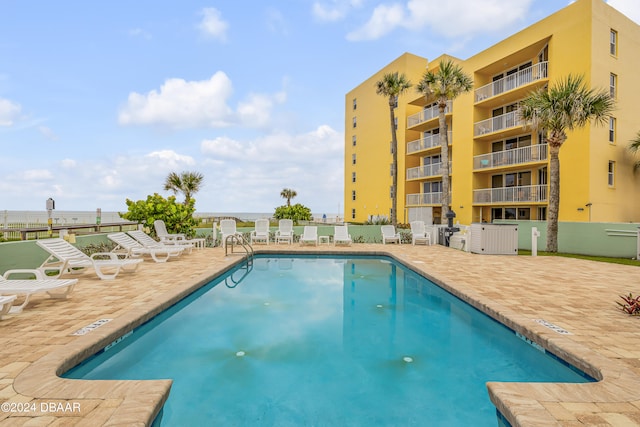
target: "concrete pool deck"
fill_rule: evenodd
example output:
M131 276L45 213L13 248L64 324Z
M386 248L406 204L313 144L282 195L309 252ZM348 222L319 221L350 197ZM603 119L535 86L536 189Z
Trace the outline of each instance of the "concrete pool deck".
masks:
M430 278L453 293L503 322L601 381L587 384L540 384L490 383L488 388L493 401L514 426L640 426L640 319L623 314L615 303L621 294L640 293L640 268L636 267L556 257L490 256L475 255L439 246L355 244L350 247L282 245L256 246L256 252L329 253L333 252L390 255ZM87 381L62 379L57 376L208 281L213 276L229 268L240 259L239 255L224 256L222 248L207 248L164 264L147 261L134 273L121 273L114 281L101 281L92 272L83 274L71 297L66 300L55 300L43 295L35 295L23 313L4 317L0 322L0 426L144 426L161 408L171 381ZM104 319L112 319L81 336L71 336L77 330ZM569 334L559 333L553 326L567 330Z

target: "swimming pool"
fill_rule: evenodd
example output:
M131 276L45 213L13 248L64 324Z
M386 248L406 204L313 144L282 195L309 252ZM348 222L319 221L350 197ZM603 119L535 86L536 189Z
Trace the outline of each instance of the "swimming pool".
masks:
M232 270L65 375L69 378L100 379L144 379L173 378L174 384L157 425L249 425L380 426L397 425L496 426L496 412L487 395L486 381L586 382L590 380L517 337L513 332L389 258L308 256L304 257L256 257L253 270L238 284L242 271Z

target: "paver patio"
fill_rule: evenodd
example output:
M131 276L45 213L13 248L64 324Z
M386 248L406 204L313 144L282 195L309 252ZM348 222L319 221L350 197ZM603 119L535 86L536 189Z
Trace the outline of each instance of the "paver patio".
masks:
M640 318L627 316L618 309L615 302L621 294L640 293L640 268L636 267L556 257L490 256L475 255L439 246L355 244L349 247L256 246L257 252L288 251L297 253L308 252L371 253L390 255L424 274L432 280L578 367L601 381L588 384L541 384L489 383L488 388L493 401L515 426L640 426ZM170 387L170 380L144 381L87 381L62 379L57 376L208 281L213 276L229 268L240 259L239 255L225 256L221 248L207 248L162 265L147 261L133 274L122 273L114 281L101 281L91 273L81 275L79 283L69 300L56 300L37 294L23 313L0 319L0 405L0 426L145 426L160 409ZM82 336L71 336L73 332L102 319L112 319ZM541 319L566 330L571 334L561 334L535 321Z

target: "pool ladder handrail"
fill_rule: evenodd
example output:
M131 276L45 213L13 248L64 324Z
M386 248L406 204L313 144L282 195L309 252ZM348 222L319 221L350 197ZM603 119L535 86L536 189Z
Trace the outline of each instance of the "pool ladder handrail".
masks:
M224 279L225 285L229 288L234 288L245 279L245 278L253 268L253 262L250 262L247 258L247 262L243 266L238 268L238 270L244 270L243 274L238 280L234 279L233 275L235 271L228 276ZM232 284L229 284L229 279Z
M226 236L224 244L225 250L225 257L228 253L229 244L231 244L231 253L235 252L234 251L234 243L237 242L240 244L245 251L247 260L247 262L252 264L254 256L254 251L250 243L246 240L242 234L238 233Z

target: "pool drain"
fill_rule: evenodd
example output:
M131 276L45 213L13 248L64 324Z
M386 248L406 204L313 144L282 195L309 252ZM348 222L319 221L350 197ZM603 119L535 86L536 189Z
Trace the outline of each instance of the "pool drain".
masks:
M237 353L236 351L236 355L237 357L241 357L245 356L246 353L243 351L238 351Z
M413 358L408 356L404 356L406 357L403 357L403 361L407 363L411 363L413 362Z

